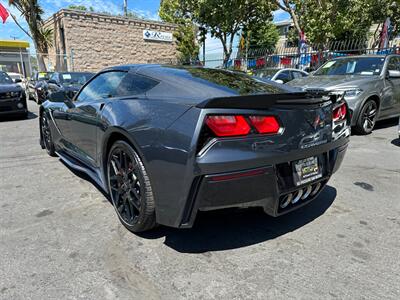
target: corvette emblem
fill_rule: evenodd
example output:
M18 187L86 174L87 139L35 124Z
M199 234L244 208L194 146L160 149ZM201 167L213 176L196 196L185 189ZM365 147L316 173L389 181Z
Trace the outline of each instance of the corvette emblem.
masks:
M325 117L323 113L318 111L316 117L315 115L311 116L307 116L307 121L314 130L316 130L325 126L325 122L324 119Z

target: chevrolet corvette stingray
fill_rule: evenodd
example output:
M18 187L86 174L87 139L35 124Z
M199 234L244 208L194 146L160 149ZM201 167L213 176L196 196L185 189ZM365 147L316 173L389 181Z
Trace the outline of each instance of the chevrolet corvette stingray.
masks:
M118 216L123 225L133 232L149 230L158 224L181 228L193 226L197 212L232 207L262 207L267 214L277 216L290 212L316 199L334 172L339 168L346 151L350 134L350 116L347 104L340 95L314 95L295 89L234 72L196 67L178 67L154 65L129 65L105 69L96 75L71 99L63 92L55 92L40 108L40 145L52 156L58 155L68 166L86 173L109 195Z

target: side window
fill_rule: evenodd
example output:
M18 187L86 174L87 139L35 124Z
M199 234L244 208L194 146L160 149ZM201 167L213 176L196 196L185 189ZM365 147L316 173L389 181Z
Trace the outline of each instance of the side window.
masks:
M142 94L150 90L156 86L159 82L150 78L135 74L128 73L124 78L121 83L118 87L117 92L117 96L129 96Z
M290 76L289 71L283 71L277 76L276 80L281 80L285 83L289 82L290 80Z
M84 101L95 100L105 98L109 98L118 96L117 90L122 81L127 74L127 72L115 71L111 71L100 74L96 77L85 86L85 87L76 98L76 101Z
M50 80L54 81L58 83L59 82L58 78L59 80L58 75L59 74L55 73L51 75L53 76L50 77Z
M293 71L291 72L292 74L293 79L302 78L302 73L301 72Z
M390 58L387 70L391 70L400 71L400 58L398 57L393 57L391 58Z

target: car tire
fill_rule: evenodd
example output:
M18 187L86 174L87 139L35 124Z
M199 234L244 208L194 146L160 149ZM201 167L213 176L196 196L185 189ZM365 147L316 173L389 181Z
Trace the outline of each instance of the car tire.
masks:
M375 125L377 117L378 109L378 105L376 101L372 99L368 99L364 104L358 116L355 128L355 132L362 135L366 135L371 133Z
M120 221L130 231L136 233L150 230L156 226L155 207L154 197L151 184L145 168L142 161L139 156L130 144L122 140L118 140L112 146L108 154L106 171L107 173L107 181L109 193L114 207Z
M50 156L55 157L57 156L55 152L55 149L50 128L48 119L44 111L41 116L40 122L41 138L41 142L42 148L46 149L47 152Z

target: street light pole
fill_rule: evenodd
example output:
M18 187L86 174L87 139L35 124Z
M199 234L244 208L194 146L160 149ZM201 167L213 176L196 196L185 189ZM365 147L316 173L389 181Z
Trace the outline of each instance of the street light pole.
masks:
M124 0L124 15L127 16L128 16L128 15L127 0Z

